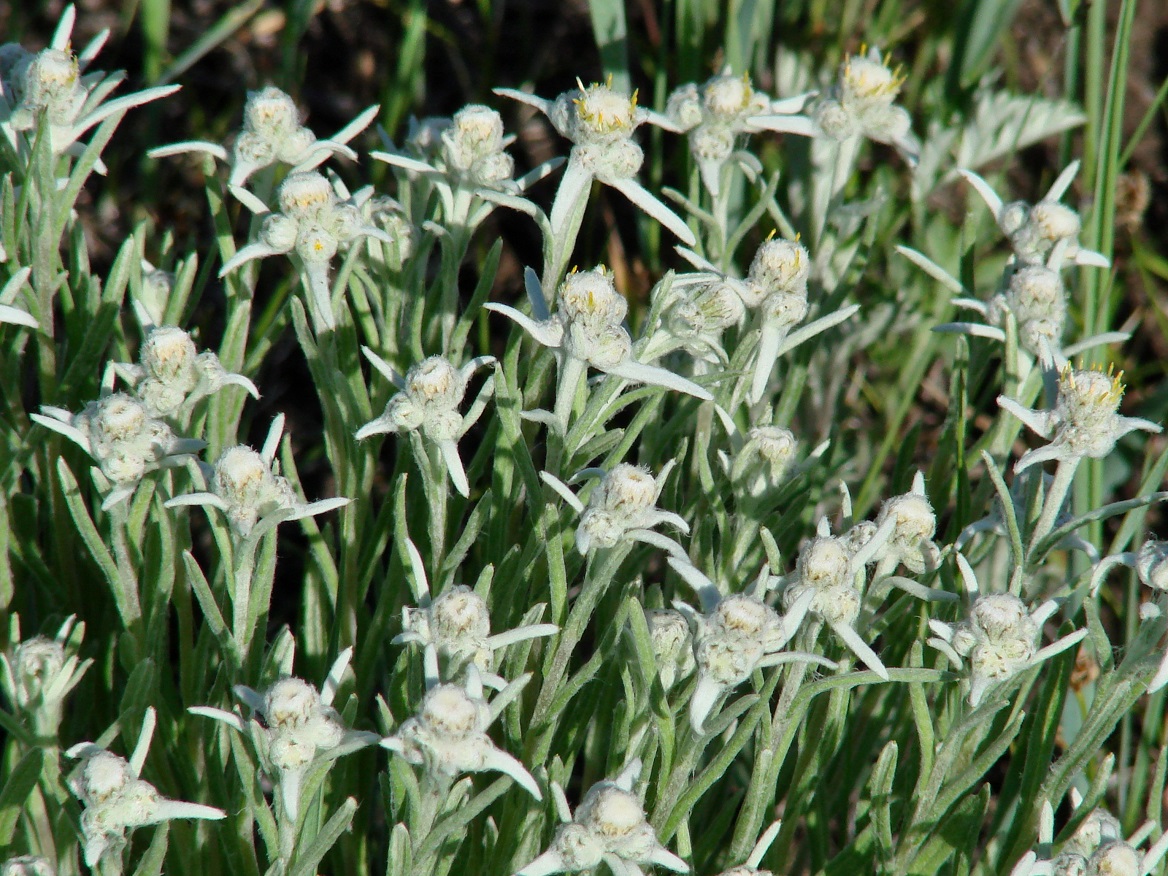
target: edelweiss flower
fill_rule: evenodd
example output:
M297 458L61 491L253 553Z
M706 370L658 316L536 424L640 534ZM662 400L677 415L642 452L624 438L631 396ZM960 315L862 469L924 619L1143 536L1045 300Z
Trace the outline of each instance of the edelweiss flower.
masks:
M0 71L0 128L17 151L22 153L29 148L40 119L46 116L52 153L79 156L84 148L77 140L97 124L129 109L174 93L181 86L173 85L151 88L107 102L105 98L125 79L125 72L82 74L102 48L108 36L108 29L99 33L77 57L70 50L70 40L76 15L74 5L64 10L48 48L33 54L12 43L5 45L6 57ZM102 173L105 169L99 160L95 166Z
M418 715L403 722L395 734L381 740L381 746L402 756L410 763L423 766L432 774L447 781L464 772L498 771L506 774L537 800L542 800L542 794L534 779L520 761L495 746L485 731L531 679L530 673L510 683L489 703L485 700L481 676L473 663L467 666L466 686L439 683L433 667L428 668L427 690Z
M18 713L22 713L30 720L34 733L40 738L54 738L61 721L65 697L73 690L93 663L92 659L80 660L76 653L84 634L85 624L76 624L75 614L66 619L53 639L38 635L21 641L19 615L13 615L9 639L15 643L10 655L0 651L0 688Z
M295 251L302 263L308 280L310 310L319 330L335 328L328 274L331 260L341 246L346 246L363 237L372 237L392 245L393 241L385 231L364 222L360 208L369 195L342 198L332 183L321 174L311 171L289 174L280 185L277 195L281 213L270 213L266 205L256 197L237 190L245 206L253 212L264 217L258 240L241 248L219 271L220 278L248 261Z
M883 527L887 521L892 521L893 527L888 538L875 557L876 561L887 565L890 572L900 563L916 575L936 570L940 562L940 550L932 539L936 529L936 515L926 495L923 474L919 470L914 477L911 492L887 500L883 503L875 522L877 528Z
M689 527L685 520L675 513L658 509L656 505L666 478L674 463L669 461L657 479L645 468L623 463L606 472L602 469L585 469L570 480L575 482L587 476L600 477L600 482L591 492L587 507L561 480L544 471L541 476L581 517L576 533L576 547L581 554L586 554L593 548L610 548L625 540L640 541L662 549L674 556L685 559L685 550L672 539L651 531L654 526L667 523L688 534Z
M335 498L306 503L299 500L287 479L279 475L275 458L283 428L284 417L282 413L274 419L261 453L242 445L226 449L212 468L201 462L199 467L209 490L178 496L165 503L168 508L197 505L215 507L226 515L234 533L240 539L256 539L282 522L313 516L347 505L351 500L347 498Z
M811 600L811 595L801 596L787 616L782 617L762 600L768 588L766 570L743 593L724 595L710 579L686 560L671 557L668 564L699 594L704 614L700 615L683 603L675 602L675 606L690 618L697 630L694 640L694 648L698 677L697 684L689 705L689 717L694 731L702 733L706 719L726 693L749 678L754 670L789 662L810 662L834 669L834 662L813 654L781 651L797 630Z
M151 416L162 417L175 416L201 399L228 385L240 386L255 398L259 399L259 393L253 382L242 375L226 372L216 354L210 351L198 352L188 332L173 326L151 327L141 345L138 364L112 363L113 370L133 388Z
M1004 396L997 397L999 405L1020 420L1029 428L1050 442L1046 446L1030 450L1019 459L1014 469L1017 474L1032 465L1050 460L1077 462L1084 458L1102 458L1111 452L1119 438L1135 430L1160 433L1162 427L1145 419L1119 416L1118 407L1123 395L1122 372L1118 375L1091 370L1074 370L1068 365L1059 373L1057 399L1053 411L1041 411L1025 408L1017 402Z
M515 876L547 876L555 873L591 870L603 861L618 876L644 876L642 868L655 865L679 873L688 873L690 869L685 862L662 846L647 821L639 798L632 789L641 772L642 762L636 758L615 779L601 781L590 788L573 816L561 787L553 782L552 789L559 817L562 822L549 849L519 871Z
M151 415L145 404L124 393L115 393L89 403L78 415L53 406L41 406L42 413L29 415L31 420L63 435L84 449L97 463L102 473L114 486L102 503L103 510L107 510L130 496L141 479L148 473L158 469L182 466L196 452L207 446L202 440L177 438L166 423Z
M126 833L136 828L175 819L221 820L227 813L209 806L167 799L161 796L153 785L139 778L149 748L156 722L154 708L147 708L140 734L131 759L127 761L90 742L81 742L65 751L67 757L83 760L80 767L69 780L70 789L85 807L81 817L84 859L88 867L97 868L99 860L108 855L120 857L126 843Z
M190 713L218 720L241 734L251 736L268 776L276 781L284 812L292 823L296 823L300 805L300 790L304 776L313 768L377 742L378 734L346 729L333 705L339 685L352 657L352 648L346 648L333 664L320 691L303 680L293 677L280 678L261 693L241 684L234 687L235 695L263 719L262 723L253 716L246 724L239 714L211 707L190 707Z
M1065 258L1074 264L1099 267L1110 267L1110 262L1106 255L1079 247L1078 236L1081 230L1081 221L1077 212L1058 201L1068 189L1079 168L1080 162L1076 160L1063 170L1042 199L1033 206L1021 200L1005 204L984 179L972 171L961 169L960 173L975 189L989 208L1002 232L1007 236L1018 260L1029 265L1045 263L1057 270Z
M243 186L251 175L277 162L291 166L291 174L313 170L332 155L339 154L356 161L358 155L346 144L371 124L379 112L379 106L371 106L329 139L318 140L313 132L301 124L298 110L292 98L277 88L269 86L261 90L249 92L243 111L243 127L230 153L222 145L203 141L186 141L152 149L147 153L152 159L187 153L204 153L230 165L229 187Z
M734 76L728 66L701 86L691 83L674 90L668 98L665 114L682 131L687 133L690 148L707 191L714 197L719 196L722 167L733 158L756 172L761 170L761 165L750 153L734 152L738 141L746 135L767 131L814 136L819 130L808 116L798 115L809 95L801 95L783 100L774 100L753 88L748 74Z
M546 115L559 133L574 144L552 208L550 223L553 240L563 235L574 215L581 214L593 180L615 188L651 217L655 219L691 247L697 240L683 220L634 179L643 162L643 151L632 139L633 130L646 121L677 133L677 126L664 115L638 107L636 92L631 96L612 89L611 79L608 84L582 85L552 101L511 89L495 89L495 93L530 105ZM571 254L561 253L565 259Z
M1059 273L1065 245L1060 245L1045 264L1007 263L999 289L986 303L970 296L960 282L921 253L905 246L897 246L896 250L958 296L952 300L955 306L974 311L982 317L983 322L962 321L937 325L933 331L988 338L1002 343L1006 341L1007 317L1012 316L1017 328L1018 342L1021 350L1045 363L1051 362L1060 367L1071 357L1098 346L1126 341L1131 334L1123 332L1106 332L1063 346L1067 311L1067 291ZM1028 368L1030 363L1020 355Z
M382 359L368 347L362 347L363 352L375 368L401 390L389 400L382 415L359 429L354 436L360 441L376 434L397 433L420 430L424 437L435 444L441 453L452 482L462 496L469 496L469 486L456 444L480 417L494 389L494 377L488 378L467 414L463 416L458 409L464 398L469 379L477 368L495 363L494 357L484 356L473 359L459 369L443 357L433 356L412 367L403 379Z
M392 644L418 644L449 661L448 675L452 675L471 662L477 667L485 683L500 691L507 683L493 672L496 652L518 642L555 634L560 628L553 624L531 624L502 633L492 635L489 611L485 600L467 586L457 585L432 600L423 562L413 542L407 538L406 545L411 574L410 578L418 608L404 607L402 611L403 632L392 640Z
M1029 612L1020 598L1008 593L979 595L978 583L971 567L962 555L957 554L957 561L967 592L973 599L967 620L955 626L933 619L928 624L934 634L927 643L942 652L958 670L969 663L969 703L977 707L992 686L1008 681L1024 671L1078 643L1087 635L1087 629L1076 631L1043 648L1038 648L1043 625L1058 609L1058 602L1051 599Z
M778 583L785 586L781 597L788 610L787 620L796 629L808 614L824 622L865 665L885 680L889 680L888 672L881 660L853 627L860 615L866 578L865 566L877 557L886 545L897 525L896 517L889 515L880 526L854 527L848 538L832 536L827 518L821 519L816 536L803 547L798 557L794 574L780 579Z
M820 99L814 107L814 119L825 135L836 140L844 140L858 136L893 145L905 160L915 165L919 155L919 145L911 130L911 118L905 110L893 103L904 81L903 75L889 67L889 59L882 60L878 49L874 47L865 53L849 56L842 65L838 79L828 94Z
M528 269L525 275L527 291L532 304L535 320L509 306L489 303L484 308L511 318L540 343L554 350L558 363L558 384L554 414L534 417L566 431L577 390L589 366L627 380L666 387L706 400L712 400L710 393L696 384L665 369L636 361L633 356L631 337L623 325L628 305L603 267L594 270L569 274L559 287L556 313L549 316L543 292L533 271Z

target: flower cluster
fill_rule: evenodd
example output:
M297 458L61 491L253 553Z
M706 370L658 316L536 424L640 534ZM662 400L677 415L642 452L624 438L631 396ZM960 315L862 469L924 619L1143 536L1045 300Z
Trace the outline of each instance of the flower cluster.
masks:
M1062 171L1043 198L1033 206L1021 200L1005 204L984 179L971 171L962 169L961 174L975 189L989 208L1000 229L1010 241L1016 258L1024 264L1045 264L1056 270L1066 261L1085 266L1108 267L1111 263L1104 255L1081 247L1077 239L1082 226L1079 214L1059 201L1069 188L1079 168L1079 162L1075 161Z
M115 393L91 402L77 415L53 406L41 406L41 414L30 414L30 419L72 440L93 458L102 474L114 485L103 502L103 509L111 508L131 495L140 480L151 471L183 465L206 445L202 440L178 438L165 422L152 414L145 403L124 393Z
M814 119L823 133L833 140L844 140L858 136L893 145L906 159L914 164L919 153L919 146L911 130L911 120L906 110L893 104L904 81L904 75L890 68L888 59L882 59L878 49L874 47L865 52L850 56L844 61L837 80L829 92L818 101L814 108Z
M709 392L700 386L663 368L635 361L631 337L623 324L628 308L627 300L616 290L612 277L602 266L594 270L570 273L558 288L556 312L548 317L542 291L532 274L528 274L529 294L543 319L534 320L512 307L491 303L484 307L511 318L540 343L556 351L559 364L559 382L554 416L547 421L565 432L580 383L588 366L630 381L657 385L689 394L706 401L712 398Z
M235 535L241 539L254 539L279 523L317 515L349 504L349 498L335 498L306 503L300 500L288 480L279 474L275 459L283 429L284 417L281 413L273 422L262 450L258 452L247 446L241 445L225 449L213 467L200 462L199 468L205 480L206 490L175 497L167 502L167 507L199 505L217 508L225 514Z
M489 377L466 416L458 411L465 395L469 379L477 369L494 363L494 357L485 356L472 359L460 369L441 356L430 357L411 368L403 378L399 377L387 363L367 347L362 350L376 369L401 390L389 400L382 415L357 430L355 437L360 441L375 434L402 433L417 430L437 447L441 454L452 483L461 495L469 496L469 486L456 444L477 421L493 391L493 379Z
M690 868L685 862L662 846L646 819L643 807L633 788L641 772L641 762L635 759L615 779L601 781L590 788L573 815L559 786L553 785L559 816L562 822L549 849L519 871L515 876L545 876L556 873L570 873L591 870L604 861L614 873L643 876L642 868L655 865L679 873L688 873Z
M1050 460L1076 462L1084 458L1102 458L1111 452L1119 438L1135 430L1160 432L1162 427L1145 419L1125 417L1117 413L1124 390L1122 376L1091 370L1076 370L1066 365L1058 376L1057 397L1054 408L1048 411L1029 409L1003 395L998 398L999 405L1020 420L1033 431L1050 442L1046 446L1027 451L1015 465L1015 473L1020 472L1032 465Z
M813 136L817 131L812 119L799 114L808 96L803 95L783 100L775 100L753 88L749 75L735 76L728 67L701 85L690 83L674 90L668 97L665 114L688 138L690 151L698 168L703 184L711 195L717 197L721 190L722 168L733 158L753 170L762 168L756 159L748 153L734 151L745 135L768 131Z
M240 386L258 400L259 393L253 382L242 375L226 372L216 354L210 351L198 352L188 332L173 326L151 327L141 345L138 364L115 363L113 367L119 376L133 388L152 417L174 417L201 399L228 385Z
M280 213L267 213L267 206L253 196L244 199L244 204L264 217L258 240L243 247L222 266L218 276L223 277L238 267L252 260L294 252L300 258L309 282L311 310L318 325L329 330L335 327L328 276L329 264L340 248L364 237L371 237L392 244L393 240L382 230L367 223L359 209L366 198L342 198L329 180L315 171L291 173L280 185L277 195Z
M395 734L382 739L380 744L416 765L423 765L429 777L450 780L464 772L498 771L506 774L537 800L542 800L542 794L534 779L519 760L496 747L487 734L488 727L502 714L503 708L517 696L530 679L530 675L523 676L507 685L490 704L486 701L482 681L476 667L472 664L468 666L465 686L449 683L440 683L432 675L428 680L428 688L417 715L404 721Z
M672 464L668 464L657 478L644 468L622 462L607 472L601 469L586 470L576 477L599 474L601 480L592 490L586 507L561 481L545 471L541 477L581 515L575 537L578 551L584 555L594 548L611 548L625 540L641 541L663 549L684 560L685 552L675 541L650 530L665 522L686 533L690 530L685 520L675 513L657 509L656 504Z
M191 707L190 712L220 721L242 735L250 736L269 774L278 780L280 800L289 821L295 825L298 817L302 782L310 769L377 742L377 734L346 729L333 705L338 688L353 654L350 647L342 652L332 666L321 690L296 677L280 678L261 692L242 685L235 686L235 693L253 712L263 718L263 724L253 718L245 724L239 714L209 707Z
M372 123L380 108L372 105L330 139L318 140L312 131L300 123L299 111L291 97L277 88L269 86L257 91L249 92L243 109L243 126L230 152L219 144L200 141L187 141L153 149L148 153L151 158L157 158L186 153L204 153L230 165L229 186L242 187L253 174L276 163L290 165L292 173L311 171L332 155L340 155L355 160L357 155L346 144Z
M1043 648L1038 649L1043 623L1058 610L1058 602L1049 600L1030 612L1020 598L1010 593L979 594L976 578L966 559L958 553L957 561L968 593L974 597L966 620L955 626L933 619L928 622L934 636L928 639L929 644L943 653L955 667L960 669L968 663L969 677L969 702L976 707L991 687L1008 681L1024 671L1078 643L1088 634L1085 629L1070 634Z
M221 820L227 813L209 806L167 799L152 785L139 777L152 739L156 719L154 709L147 709L136 747L129 761L90 742L78 743L67 750L66 756L81 760L80 766L68 783L72 791L85 807L81 817L84 859L87 865L95 868L105 856L120 857L126 842L126 833L136 828L175 819Z
M46 119L53 154L79 156L84 146L77 142L85 133L100 123L132 108L170 95L180 88L176 85L154 87L109 101L104 100L125 77L124 73L107 74L100 72L89 74L84 72L104 45L109 31L100 32L78 56L71 51L70 39L75 18L75 8L71 4L63 14L49 46L33 54L13 42L0 47L0 128L16 150L21 151L31 146L31 137L42 117Z

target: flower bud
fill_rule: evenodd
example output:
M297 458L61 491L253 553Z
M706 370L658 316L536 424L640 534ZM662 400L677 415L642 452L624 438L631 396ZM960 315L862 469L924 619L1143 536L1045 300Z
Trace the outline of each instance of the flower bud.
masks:
M615 289L612 277L602 267L594 270L569 273L561 284L558 294L559 313L570 322L580 321L595 326L620 324L625 318L628 308L627 300Z
M819 102L815 109L814 116L816 123L826 136L835 140L844 140L859 133L860 127L856 120L838 101L826 99Z
M419 714L419 720L431 731L450 740L464 739L479 730L482 722L481 708L483 704L472 699L462 687L454 684L440 684L428 691L423 701Z
M271 85L259 91L249 92L244 108L244 127L246 131L253 132L269 141L277 141L286 136L299 126L299 116L295 103L286 93Z
M696 666L693 651L693 640L687 620L680 612L670 609L654 609L646 612L646 620L651 642L663 687L668 690L676 680L688 677Z
M262 242L276 250L283 252L291 250L296 244L299 229L296 220L281 214L273 214L265 217L260 230L260 238Z
M771 238L763 243L756 252L748 274L749 279L771 292L785 292L806 295L806 286L810 272L810 260L807 251L799 242L780 238Z
M841 103L845 106L854 105L865 107L876 105L890 105L899 92L904 80L903 76L896 74L886 65L871 57L862 55L853 55L846 60L841 71L840 84Z
M1088 862L1088 872L1100 876L1140 876L1143 872L1140 853L1128 843L1120 840L1116 840L1104 844L1091 855Z
M264 697L263 712L270 728L279 729L306 723L322 706L319 693L313 686L297 677L282 678L269 687Z
M703 106L709 114L722 121L734 121L755 108L755 94L751 86L749 75L745 74L741 77L725 74L713 77L706 82L702 90Z
M992 641L1018 637L1033 637L1036 631L1024 605L1019 598L1010 594L992 594L981 596L975 601L971 610L971 622Z
M734 148L735 142L735 133L729 128L722 125L703 125L692 132L689 139L690 150L696 159L704 161L720 162L729 157Z
M441 644L461 650L466 647L473 649L479 648L490 634L490 619L486 602L466 585L457 585L435 599L429 608L429 618L434 637Z
M406 377L406 391L416 402L443 408L455 408L460 404L465 393L465 385L459 372L449 361L439 356L432 356L411 368Z
M689 83L674 90L668 97L665 111L667 116L682 129L687 131L699 125L703 121L702 102L696 83Z
M41 636L35 636L15 646L11 661L15 684L16 705L25 708L34 708L39 704L49 685L53 683L65 664L66 658L65 650L60 642Z

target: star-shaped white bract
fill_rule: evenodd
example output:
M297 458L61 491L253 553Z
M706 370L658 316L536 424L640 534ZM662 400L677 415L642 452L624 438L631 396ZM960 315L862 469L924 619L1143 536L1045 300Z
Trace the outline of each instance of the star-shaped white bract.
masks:
M90 742L77 743L65 752L66 756L82 760L79 769L69 778L69 788L85 807L81 819L84 860L89 867L97 868L100 860L107 855L120 856L125 846L127 832L139 827L176 819L220 820L226 817L226 812L209 806L167 799L159 794L155 787L139 777L148 752L156 721L154 708L147 708L139 737L129 762Z
M365 237L371 237L392 244L393 240L386 232L367 223L359 209L372 192L364 190L355 196L340 193L330 180L314 171L289 174L280 185L277 196L281 212L272 214L260 199L238 188L234 191L245 206L255 214L264 216L257 240L246 245L224 264L219 273L220 279L239 266L253 260L295 252L303 265L308 282L310 311L318 329L335 329L329 278L329 264L339 249Z
M700 386L663 368L635 361L631 337L623 324L628 308L627 301L616 289L611 276L602 266L594 270L569 273L558 289L556 313L549 315L546 300L538 279L530 268L525 272L526 287L535 319L509 306L492 303L484 305L486 309L503 314L517 323L537 341L555 352L558 365L558 383L554 415L535 416L565 432L578 387L588 367L634 382L663 386L706 400L712 400L710 393Z
M1082 225L1078 213L1059 202L1079 169L1080 163L1077 159L1061 172L1044 197L1034 206L1020 200L1005 204L984 179L972 171L963 169L959 171L986 203L999 227L1009 240L1019 261L1029 264L1046 263L1057 270L1064 260L1083 266L1110 267L1110 261L1105 255L1081 247L1077 241Z
M727 65L722 71L702 84L690 83L673 90L667 101L665 114L687 137L704 186L713 198L721 194L721 171L730 160L736 160L757 176L762 166L752 154L736 149L746 135L767 131L814 136L820 132L812 119L799 113L810 96L805 94L782 100L775 100L753 88L749 75L735 76Z
M500 691L507 683L493 672L496 662L495 653L514 643L555 634L560 628L553 624L533 624L492 635L490 615L486 601L466 585L456 585L432 599L421 556L411 539L406 539L406 546L410 581L418 607L402 609L403 632L392 639L392 644L417 644L449 662L448 675L453 676L472 663L477 667L484 683Z
M1058 610L1059 602L1050 599L1030 612L1020 598L1009 593L981 594L972 568L961 554L956 554L957 562L967 594L972 599L967 620L955 626L933 619L928 622L933 635L927 643L942 652L958 670L969 667L969 703L978 706L990 688L1013 679L1020 673L1077 644L1087 635L1087 630L1079 630L1039 649L1043 625Z
M208 490L178 496L165 503L168 508L197 505L216 508L225 514L237 539L254 541L282 522L314 516L346 505L352 500L340 497L307 503L299 499L288 480L279 474L275 458L283 429L284 415L280 414L274 419L261 452L242 445L225 450L213 467L201 463L200 468Z
M298 818L302 782L309 770L377 742L378 734L347 729L333 705L341 680L352 658L352 648L347 648L336 658L319 692L313 685L295 677L280 678L261 692L243 685L234 686L235 694L254 714L247 722L238 713L210 707L190 707L188 712L220 721L242 735L250 736L269 776L276 780L280 800L289 821L294 824ZM262 716L262 724L254 715Z
M152 415L144 403L124 393L115 393L91 402L77 415L53 406L41 406L41 414L30 414L31 420L69 438L93 457L101 472L114 486L103 500L102 509L107 510L129 497L144 476L155 470L185 465L192 455L206 446L202 440L179 438L165 422Z
M1056 403L1052 410L1042 411L1026 408L1014 400L1003 396L998 397L999 405L1024 423L1028 428L1049 441L1046 446L1029 450L1017 462L1014 472L1019 473L1032 465L1050 460L1076 462L1084 458L1101 458L1111 453L1118 439L1135 430L1159 433L1163 427L1146 419L1126 417L1118 414L1118 407L1123 395L1122 372L1118 375L1092 370L1074 370L1067 364L1058 375Z
M646 121L676 133L678 127L666 116L637 106L637 94L629 95L613 89L610 84L579 85L578 89L567 92L552 101L512 89L495 89L495 93L530 105L546 115L558 132L574 144L552 208L550 224L553 237L560 235L568 226L571 215L580 210L594 180L618 190L648 215L662 224L690 247L697 240L684 221L634 179L644 159L642 148L631 139L635 129Z
M768 573L764 570L750 587L740 593L725 595L707 576L683 558L670 557L669 564L699 595L703 613L699 614L682 602L674 602L677 609L688 616L696 631L694 638L694 652L697 669L697 684L689 704L690 723L696 732L704 732L705 721L725 694L748 679L755 670L788 662L809 662L833 669L838 665L818 655L782 650L795 634L812 598L809 594L800 598L784 618L763 601L768 589Z
M648 823L640 799L632 789L642 770L641 760L635 759L614 779L601 781L590 788L572 816L563 790L556 782L551 785L559 817L562 822L549 849L519 871L515 876L547 876L551 874L590 871L604 862L615 876L644 876L643 867L657 866L679 873L688 873L691 869L682 859L670 852L659 842L653 829Z
M341 155L352 160L358 159L356 153L346 144L369 126L380 111L380 106L372 105L330 138L319 140L311 130L300 124L300 115L291 97L272 85L249 93L243 111L243 127L230 152L219 144L202 141L186 141L152 149L147 153L152 159L187 153L202 153L229 164L229 187L242 187L254 173L276 163L289 165L292 173L312 171L332 155Z
M429 653L426 666L427 690L417 715L403 722L396 733L381 740L382 746L406 759L409 763L422 766L439 782L448 782L462 773L492 771L506 774L537 800L542 800L542 793L534 779L521 762L495 745L486 731L531 679L530 673L510 682L489 704L486 700L481 676L473 663L468 665L465 686L438 681L436 662Z
M581 516L575 536L578 551L583 555L595 548L611 548L624 541L640 541L659 548L678 558L685 559L686 553L676 541L652 531L652 527L666 523L688 534L689 524L677 514L657 508L656 503L674 463L670 460L656 479L646 468L623 463L617 465L607 472L602 469L585 469L570 480L574 483L585 477L599 477L601 481L591 490L587 506L559 479L547 472L541 473L542 479L550 486Z
M864 53L849 56L841 67L838 79L829 92L817 101L813 110L815 122L827 137L842 141L858 136L893 145L905 160L915 165L919 155L919 145L911 130L911 119L906 110L893 104L905 79L901 73L890 68L888 59L882 59L879 50L874 47Z
M52 153L79 156L84 148L78 141L86 132L107 119L134 107L162 98L179 90L179 85L158 86L108 101L108 97L125 78L125 73L83 73L103 47L109 32L103 29L78 56L71 52L70 40L76 16L75 6L70 5L63 12L49 46L37 53L30 53L15 44L8 44L0 64L0 128L16 150L22 153L30 148L40 119L47 116ZM100 159L95 166L100 173L105 171Z
M174 417L186 412L198 401L229 385L242 387L254 398L259 399L259 393L254 383L243 375L227 372L216 354L210 351L198 352L192 339L186 331L174 326L157 326L149 329L139 351L139 364L113 363L112 368L119 377L133 388L151 416Z
M355 437L360 441L376 434L395 434L417 430L440 450L452 483L463 497L469 496L469 485L456 444L478 420L494 390L494 377L489 377L465 416L459 412L470 378L477 369L495 363L492 356L477 357L459 368L441 356L433 356L412 367L402 379L388 363L367 347L363 347L363 352L372 365L401 391L389 400L382 415L357 430Z

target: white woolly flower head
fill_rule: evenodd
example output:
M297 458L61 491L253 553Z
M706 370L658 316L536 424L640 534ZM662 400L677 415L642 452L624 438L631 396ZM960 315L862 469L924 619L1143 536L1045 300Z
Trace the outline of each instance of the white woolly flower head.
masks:
M296 502L295 495L287 479L275 473L270 461L249 446L240 445L225 450L214 465L209 489L226 504L226 513L234 528L241 536L248 536L259 519L275 511L291 508Z
M667 315L673 332L682 337L691 337L705 335L718 335L727 328L740 323L745 315L745 306L738 290L739 283L733 283L722 277L715 278L696 286L693 291L670 308Z
M334 204L337 200L335 191L331 183L320 173L313 171L289 174L279 187L277 196L281 211L286 216L299 221L314 219Z
M1148 871L1144 869L1141 853L1123 839L1103 843L1088 859L1087 872L1092 876L1140 876Z
M889 106L895 100L905 80L904 74L891 68L887 60L882 60L877 53L850 55L842 65L838 82L841 102L847 107L859 106L866 109L875 106Z
M602 265L592 270L570 272L561 283L557 297L559 312L569 324L581 323L596 327L621 324L627 314L628 306L626 299L616 289L612 277Z
M81 763L68 780L70 790L85 806L80 819L84 859L89 868L96 868L103 856L120 856L126 842L126 833L138 827L178 818L221 820L226 813L213 807L166 799L152 785L138 777L148 751L156 721L154 709L147 709L140 734L130 761L88 742L77 743L65 752L68 757L81 759Z
M637 107L637 91L630 95L613 88L610 79L605 84L594 83L586 87L580 82L579 89L562 94L551 107L549 117L559 132L578 145L609 144L628 139L644 118Z
M260 90L249 92L244 106L243 117L244 130L256 134L268 141L277 141L295 131L300 126L300 115L295 103L289 95L274 86L268 86Z
M805 295L810 272L810 260L807 250L799 241L780 238L770 238L761 244L752 261L747 278L767 294L775 292L784 292Z
M140 351L140 361L150 377L169 384L176 384L193 388L198 378L196 371L197 350L193 341L187 332L175 326L164 326L151 329Z
M13 650L11 657L8 661L15 684L15 704L23 709L35 708L45 697L65 667L67 655L63 642L42 636L35 636L18 644Z
M896 564L902 563L916 575L937 568L940 560L940 550L932 540L936 530L936 514L925 492L923 474L917 473L911 492L890 498L884 502L875 522L877 528L889 523L892 528L885 544L878 554L880 558Z
M44 111L53 124L66 125L74 120L84 104L87 92L81 81L81 74L77 58L70 51L47 48L38 53L27 55L16 63L13 70L13 77L22 109L33 112Z
M737 76L727 71L710 78L701 87L702 106L709 116L726 124L741 125L748 116L765 113L769 110L770 101L768 97L754 90L748 73Z
M496 110L482 105L469 105L456 112L449 126L441 132L442 156L447 169L457 177L465 179L473 185L500 189L506 181L510 180L514 170L514 160L504 152L505 143L502 118Z
M406 393L418 404L444 409L456 408L462 401L466 390L465 382L457 368L447 360L439 356L432 356L412 367L406 375Z
M703 120L703 99L697 83L688 83L675 89L667 98L665 113L682 131L687 131L699 125Z
M506 774L538 800L542 798L542 793L532 776L518 760L495 746L486 732L499 713L485 700L481 674L472 663L468 666L465 686L438 682L435 665L427 669L427 691L417 715L404 721L395 734L380 741L382 746L401 755L410 763L423 766L434 776L450 780L464 772L498 771ZM530 679L528 674L508 684L499 694L499 701L510 702Z

